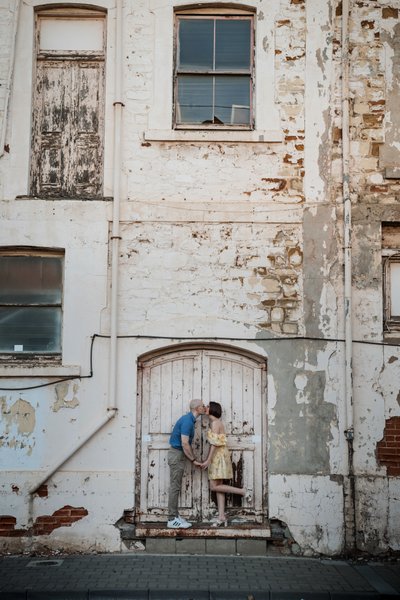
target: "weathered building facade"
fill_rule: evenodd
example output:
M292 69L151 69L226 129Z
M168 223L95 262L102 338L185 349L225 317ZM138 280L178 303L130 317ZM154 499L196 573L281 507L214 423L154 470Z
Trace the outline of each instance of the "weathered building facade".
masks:
M246 3L207 2L191 5L182 0L113 0L46 2L42 0L0 0L0 124L0 347L1 465L0 548L7 551L50 549L115 551L127 549L119 524L128 513L140 539L160 533L166 520L168 473L166 458L169 431L192 397L222 402L234 466L235 482L250 490L242 503L230 505L232 537L250 528L267 550L269 525L274 519L287 525L298 553L333 555L356 550L377 553L400 550L400 333L400 191L399 172L400 0L262 0ZM182 513L196 522L203 538L215 508L205 473L187 467L181 499ZM205 420L197 424L195 451L203 455Z

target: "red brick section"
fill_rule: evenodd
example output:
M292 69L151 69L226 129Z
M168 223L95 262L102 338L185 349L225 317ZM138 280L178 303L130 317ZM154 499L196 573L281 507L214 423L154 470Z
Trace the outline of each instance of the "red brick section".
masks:
M55 528L70 526L75 522L88 515L88 511L82 507L74 507L67 505L56 511L51 516L47 515L40 516L36 519L32 528L28 529L15 529L16 521L15 517L7 515L0 515L0 536L5 537L19 537L29 535L49 535Z
M380 465L386 466L388 476L400 476L400 417L392 417L386 421L383 438L377 444L377 458Z
M48 497L48 486L45 484L43 484L37 489L36 494L40 497Z

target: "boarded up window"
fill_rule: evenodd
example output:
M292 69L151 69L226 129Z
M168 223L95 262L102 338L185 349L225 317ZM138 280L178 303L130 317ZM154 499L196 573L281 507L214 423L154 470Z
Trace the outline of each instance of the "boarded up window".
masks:
M96 11L75 9L70 11L65 10L41 11L37 17L37 60L33 123L31 175L31 193L38 196L92 198L99 197L102 193L104 77L104 16Z
M400 331L400 224L396 223L383 224L382 231L383 261L384 297L384 328L387 333Z

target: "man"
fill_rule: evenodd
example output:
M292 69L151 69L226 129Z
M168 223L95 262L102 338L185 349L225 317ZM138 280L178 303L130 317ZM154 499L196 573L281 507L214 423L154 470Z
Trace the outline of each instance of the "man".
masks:
M170 470L170 480L168 510L168 528L188 528L192 525L178 514L178 500L181 487L185 463L186 459L190 460L195 466L201 465L195 458L191 445L193 440L195 429L195 424L197 417L205 413L206 408L200 399L195 399L190 402L190 412L179 418L174 427L169 440L170 446L168 453L168 462Z

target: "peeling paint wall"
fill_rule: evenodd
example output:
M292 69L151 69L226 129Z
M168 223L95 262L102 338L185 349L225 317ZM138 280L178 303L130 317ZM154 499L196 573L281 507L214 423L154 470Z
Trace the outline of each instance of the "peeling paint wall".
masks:
M0 489L0 514L9 531L31 532L44 515L53 530L33 537L35 547L115 551L125 547L114 524L136 503L135 447L141 406L137 404L137 361L143 354L191 341L222 339L234 349L256 353L268 366L268 383L265 404L268 424L261 443L266 451L267 515L285 522L303 554L337 554L346 550L346 530L354 526L358 549L375 553L399 549L399 480L379 454L389 421L400 418L398 345L383 347L382 222L400 222L399 181L387 170L396 161L396 79L400 6L398 0L352 0L350 24L350 186L353 209L353 335L355 523L348 476L344 371L342 159L341 78L341 2L337 0L256 0L255 132L178 132L171 129L174 21L172 0L123 2L123 116L121 182L122 189L118 305L118 340L117 387L118 415L55 472L30 500L29 492L45 472L85 439L107 415L109 358L112 201L29 198L34 21L33 2L22 4L6 140L9 149L0 160L0 246L35 246L65 249L63 301L63 352L59 362L0 362L0 388L33 387L22 391L0 391L1 423L0 444L7 468ZM112 197L115 0L97 0L98 7L106 9L105 116L103 198ZM11 39L6 37L0 51L0 83L6 80L12 49ZM0 30L9 31L12 2L0 1ZM57 517L64 506L81 510L80 518L63 526ZM24 534L2 537L0 548L24 549Z

